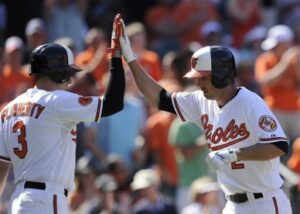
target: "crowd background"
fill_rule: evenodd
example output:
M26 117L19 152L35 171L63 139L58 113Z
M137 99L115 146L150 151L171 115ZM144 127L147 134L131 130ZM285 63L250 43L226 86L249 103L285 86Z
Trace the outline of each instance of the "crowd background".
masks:
M300 0L150 0L144 1L132 0L0 0L0 102L2 106L34 84L28 75L30 53L35 47L46 42L55 42L70 47L76 57L76 63L84 69L76 78L69 90L84 95L102 95L106 88L109 63L109 55L105 52L110 43L113 18L117 13L121 13L127 25L127 31L134 51L139 62L149 74L170 91L195 90L194 83L181 77L190 69L190 58L193 52L203 45L223 45L233 50L237 63L237 84L248 88L262 97L279 119L291 143L290 153L281 159L281 173L286 182L284 188L292 202L294 213L300 213L299 205L300 201L300 101L299 97L300 81ZM220 213L225 203L225 199L215 180L215 172L203 161L208 151L203 133L194 123L183 123L172 114L152 109L139 92L128 69L124 63L126 75L126 90L123 110L115 115L101 119L100 124L78 124L77 137L76 189L69 194L70 213L169 213ZM0 213L8 213L9 197L14 189L13 176L11 172L5 190L0 200Z

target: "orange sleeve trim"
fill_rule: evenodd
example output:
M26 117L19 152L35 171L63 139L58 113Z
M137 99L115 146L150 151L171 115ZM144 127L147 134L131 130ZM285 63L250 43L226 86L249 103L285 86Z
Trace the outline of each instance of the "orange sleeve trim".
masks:
M278 214L279 214L279 211L277 201L275 197L272 197L273 202L275 210L275 213Z
M53 195L53 213L56 214L58 213L57 202L57 195Z
M99 120L100 114L101 110L100 112L101 108L101 100L99 97L98 101L97 110L95 120L95 122L98 122Z
M0 161L9 162L11 161L11 159L3 156L0 156Z
M230 146L240 142L248 138L250 134L249 133L243 137L239 139L234 140L229 142L228 143L217 146L212 146L210 145L211 150L214 151L218 150L223 149Z
M173 95L172 97L173 103L178 116L179 116L182 121L186 121L184 117L183 116L183 115L180 110L178 103L175 97Z
M279 141L288 141L288 139L284 137L275 137L271 138L260 138L260 141L265 142L269 142L267 141L272 142L276 141L274 142Z

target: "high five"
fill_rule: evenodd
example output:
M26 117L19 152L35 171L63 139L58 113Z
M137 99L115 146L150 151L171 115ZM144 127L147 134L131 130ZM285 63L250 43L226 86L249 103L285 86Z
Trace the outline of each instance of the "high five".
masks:
M126 33L124 22L120 17L117 24L121 29L119 40L123 57L130 67L138 87L151 105L165 111L177 114L184 121L189 120L195 123L204 130L207 142L212 151L205 160L217 169L218 181L227 199L226 206L222 213L291 213L290 203L284 192L280 188L284 184L279 174L279 157L288 152L289 143L277 119L260 97L243 87L236 87L234 79L236 75L235 59L230 50L221 46L209 46L201 48L194 53L191 60L191 69L184 77L189 78L196 78L199 90L192 92L168 92L150 77L137 62Z

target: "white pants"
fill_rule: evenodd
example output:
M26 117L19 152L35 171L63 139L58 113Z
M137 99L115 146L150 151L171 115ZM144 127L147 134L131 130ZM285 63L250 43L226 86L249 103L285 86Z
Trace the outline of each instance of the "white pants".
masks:
M11 200L11 206L12 214L42 214L40 213L47 214L68 214L68 207L67 198L64 194L64 188L58 185L50 184L47 183L46 186L47 186L45 190L34 189L28 188L24 189L24 182L20 182L16 187L16 189L12 195Z
M225 214L292 214L292 212L290 202L284 192L280 189L277 190L272 192L273 193L265 194L263 195L267 195L262 198L258 199L253 199L244 203L236 203L229 201L227 201L225 208L224 208L222 213Z

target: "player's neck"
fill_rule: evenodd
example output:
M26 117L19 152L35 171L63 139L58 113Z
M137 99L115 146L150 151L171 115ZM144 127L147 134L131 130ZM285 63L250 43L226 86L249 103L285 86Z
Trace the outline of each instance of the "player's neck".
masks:
M36 81L36 87L39 89L46 90L44 91L49 91L60 90L61 88L60 86L61 84L56 83L47 78L41 78Z
M235 97L238 91L238 87L237 87L234 85L230 85L225 88L221 90L223 91L223 92L219 98L219 99L216 100L218 104L219 107L222 107L232 99Z

